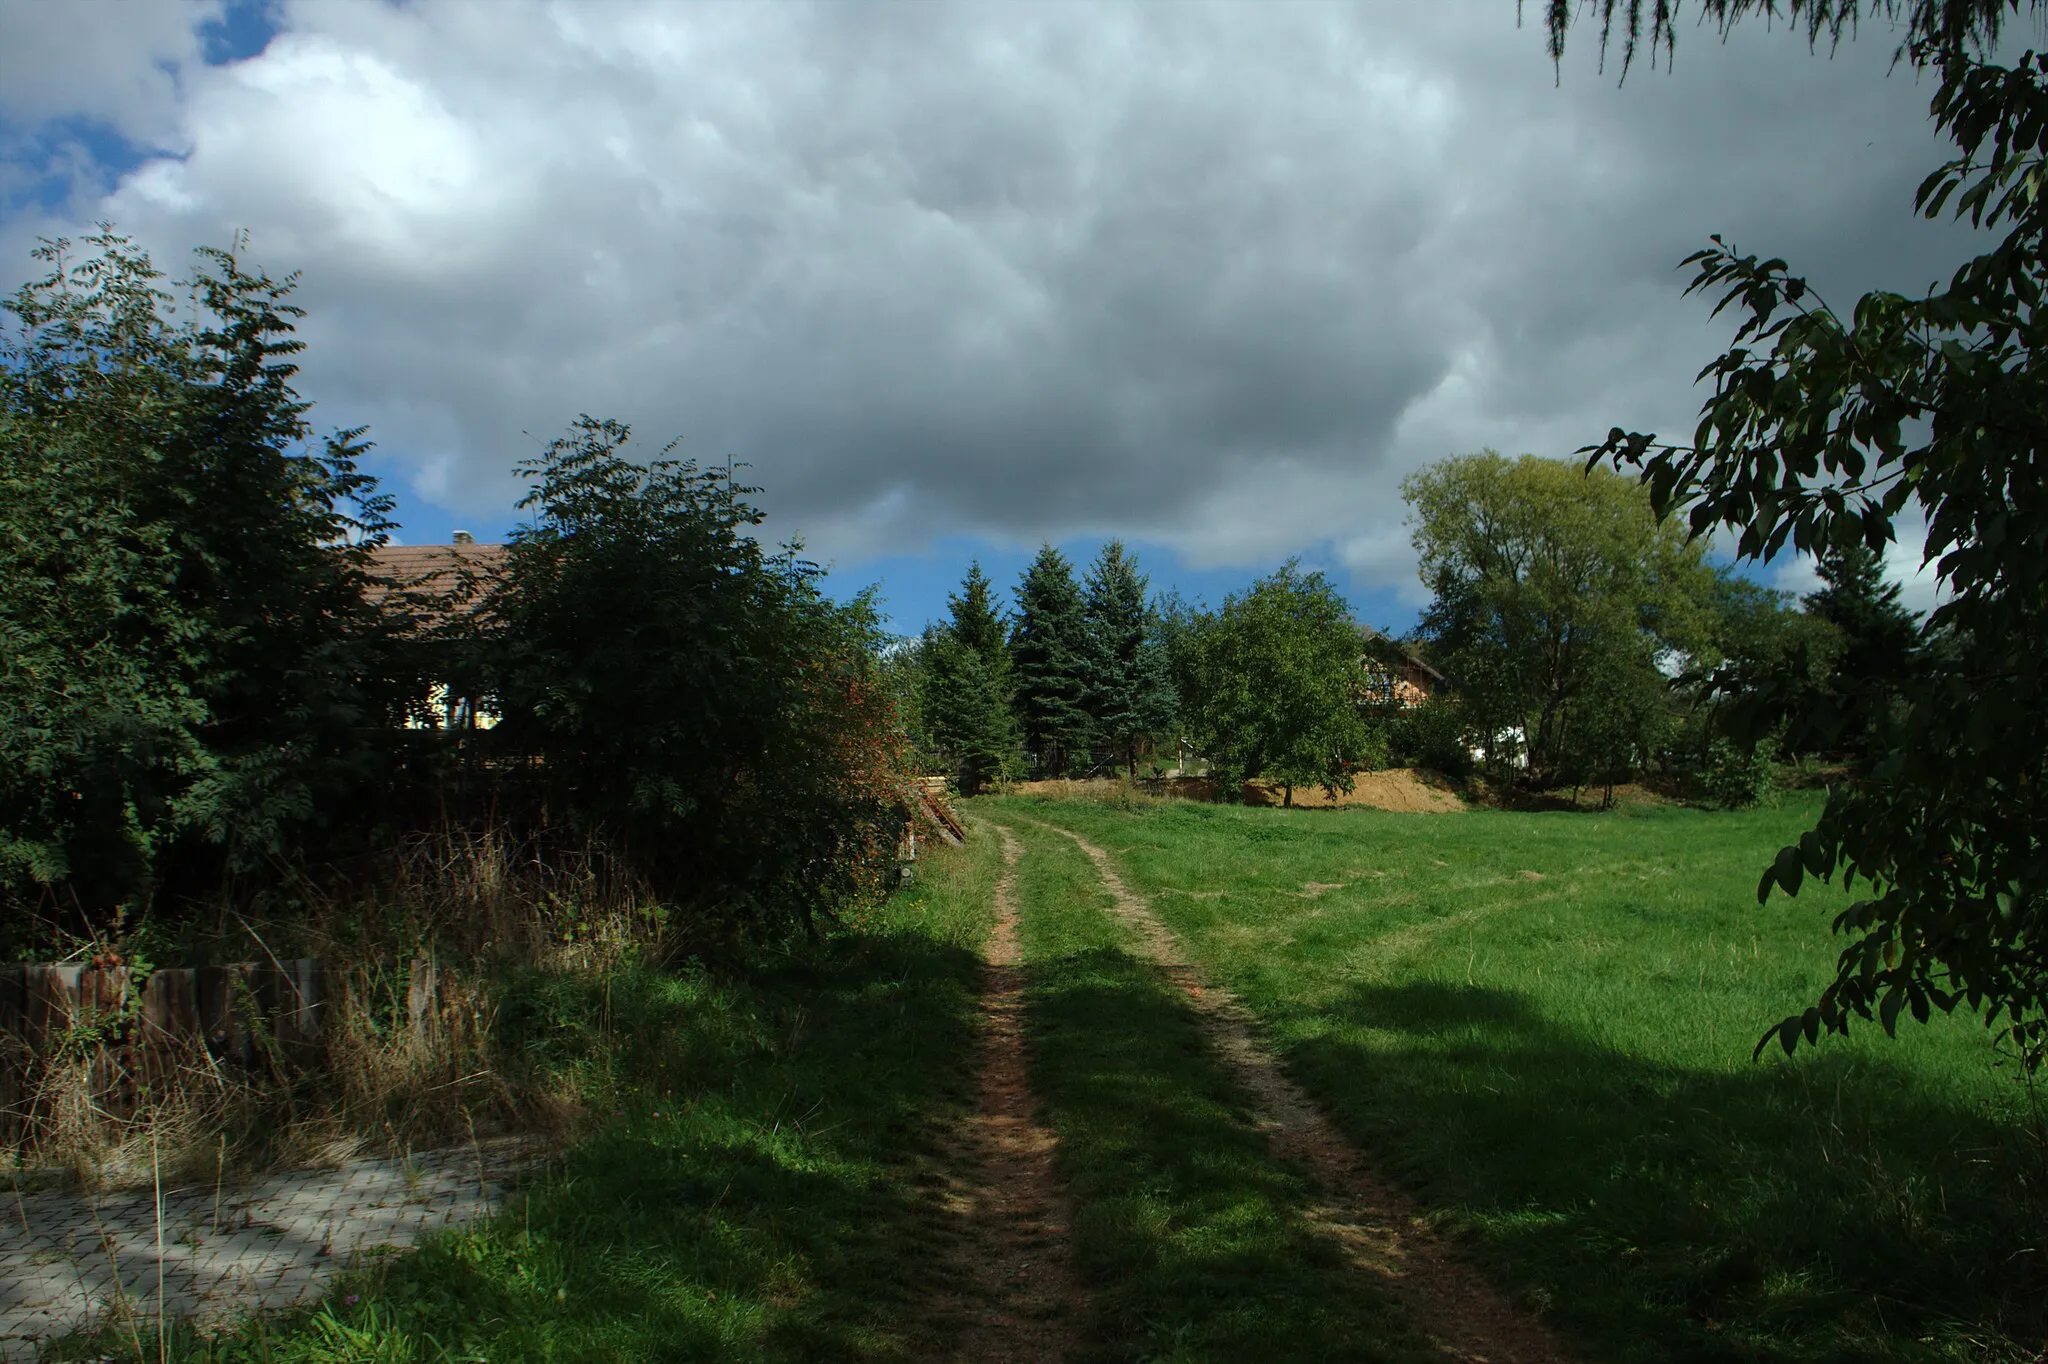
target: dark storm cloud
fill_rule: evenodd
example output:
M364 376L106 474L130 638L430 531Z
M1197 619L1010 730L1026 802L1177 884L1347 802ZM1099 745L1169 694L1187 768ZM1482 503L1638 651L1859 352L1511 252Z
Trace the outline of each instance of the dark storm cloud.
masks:
M110 86L109 113L190 154L145 165L76 217L111 215L170 253L248 226L263 261L306 271L309 388L331 422L367 421L425 494L461 510L505 505L511 463L582 410L619 416L701 458L748 460L776 517L824 552L857 558L941 532L1033 539L1112 530L1144 535L1211 562L1262 558L1328 539L1368 578L1409 576L1397 481L1423 462L1481 445L1564 454L1618 422L1684 431L1698 403L1690 377L1723 339L1672 267L1710 231L1809 264L1830 293L1921 285L1953 264L1963 239L1909 219L1910 189L1941 156L1910 74L1885 75L1893 42L1875 31L1831 61L1764 27L1682 36L1676 72L1600 76L1585 43L1555 85L1537 32L1515 29L1512 5L748 5L425 3L398 9L333 1L284 6L279 38L253 62L182 73L171 104L142 76ZM53 224L18 219L3 228L9 250Z

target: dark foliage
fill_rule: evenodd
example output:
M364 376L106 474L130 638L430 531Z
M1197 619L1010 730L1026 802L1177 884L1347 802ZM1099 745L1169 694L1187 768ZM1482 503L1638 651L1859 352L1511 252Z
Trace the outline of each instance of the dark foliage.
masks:
M1004 623L992 604L989 581L977 563L971 565L960 593L949 596L951 619L945 628L928 631L923 644L926 672L925 715L933 740L952 767L963 794L975 794L993 782L1014 775L1023 766L1017 720L1013 710L1013 684Z
M1134 776L1139 754L1152 740L1172 726L1178 709L1168 659L1146 603L1147 580L1120 541L1112 540L1102 548L1085 581L1084 701L1096 741Z
M534 481L522 507L533 515L511 538L505 576L490 596L485 651L504 718L490 735L498 752L536 759L553 816L578 833L601 835L663 894L714 916L735 933L771 932L870 893L893 845L902 810L893 716L873 657L879 641L869 605L834 606L816 588L820 570L789 549L770 553L748 531L763 519L728 473L662 456L640 465L620 454L630 432L619 423L585 417L520 472Z
M1962 153L1923 182L1916 204L1930 218L1948 209L2002 237L1924 298L1873 292L1838 314L1782 261L1742 254L1718 239L1694 256L1694 291L1710 291L1742 318L1732 347L1701 372L1714 388L1690 447L1616 429L1592 455L1639 465L1658 508L1686 508L1696 534L1723 526L1738 530L1743 554L1766 558L1789 546L1824 556L1880 552L1909 508L1928 524L1927 551L1949 596L1927 621L1941 648L1896 690L1868 687L1812 703L1809 720L1880 738L1859 781L1835 788L1816 827L1780 853L1759 888L1796 894L1806 876L1865 882L1871 891L1836 919L1850 941L1815 1005L1767 1034L1788 1049L1869 1017L1891 1030L1899 1016L1965 1005L2006 1026L2030 1063L2039 1064L2048 1038L2048 670L2048 490L2041 439L2048 430L2048 391L2035 350L2048 271L2048 205L2038 193L2048 162L2048 60L2031 53L2005 68L1935 44L1914 51L1941 71L1931 112Z
M1090 722L1085 706L1084 652L1086 647L1084 603L1070 563L1057 549L1045 544L1021 579L1016 593L1017 610L1009 644L1016 685L1015 704L1025 744L1041 777L1066 776L1076 755L1087 747Z
M58 907L75 931L98 932L115 912L302 849L308 833L358 805L386 752L363 734L381 732L404 708L406 695L383 619L364 599L366 557L388 528L389 502L358 469L360 431L311 442L305 404L294 391L293 282L246 271L232 251L202 250L181 313L146 254L127 239L103 230L81 260L60 240L35 252L50 271L7 301L21 331L0 360L0 877L15 903Z
M1824 710L1809 706L1820 727L1814 738L1823 748L1842 749L1862 762L1883 749L1896 705L1907 681L1918 669L1921 647L1917 620L1900 602L1900 589L1882 578L1880 557L1859 540L1843 546L1822 548L1816 566L1825 586L1803 599L1810 615L1834 627L1838 641L1835 660L1825 684L1832 704ZM1842 723L1849 715L1857 718L1853 730Z

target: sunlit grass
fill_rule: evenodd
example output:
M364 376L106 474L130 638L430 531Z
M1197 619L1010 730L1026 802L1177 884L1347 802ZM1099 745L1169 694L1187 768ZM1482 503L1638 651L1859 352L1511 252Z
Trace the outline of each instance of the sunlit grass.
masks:
M1060 1142L1058 1164L1075 1197L1074 1254L1095 1297L1097 1358L1142 1360L1397 1360L1425 1358L1418 1341L1373 1288L1342 1267L1332 1247L1309 1233L1301 1214L1307 1195L1300 1178L1274 1161L1239 1092L1207 1046L1198 1021L1176 987L1132 953L1090 863L1064 837L1018 826L1029 848L1020 877L1033 1081Z
M1890 1041L1875 1031L1792 1057L1750 1054L1764 1028L1809 1003L1833 968L1829 920L1847 898L1826 886L1759 908L1754 891L1763 863L1812 816L1806 804L1734 815L1661 808L1612 814L1288 812L1177 804L1139 812L1018 801L1009 807L1070 826L1106 847L1204 969L1243 995L1301 1080L1520 1295L1584 1338L1598 1358L1814 1360L2031 1358L2048 1334L2040 1200L2043 1154L2029 1127L2027 1095L1975 1019L1944 1019Z

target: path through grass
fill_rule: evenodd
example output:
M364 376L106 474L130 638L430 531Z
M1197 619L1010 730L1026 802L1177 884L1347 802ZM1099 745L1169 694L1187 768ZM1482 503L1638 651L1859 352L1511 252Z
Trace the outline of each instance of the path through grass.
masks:
M1097 1302L1097 1358L1143 1360L1419 1360L1433 1357L1385 1299L1345 1265L1330 1239L1312 1231L1303 1215L1310 1196L1300 1176L1277 1162L1250 1117L1247 1096L1231 1082L1182 993L1138 952L1112 917L1096 871L1070 841L1044 830L1018 825L1027 850L1020 880L1035 1085L1060 1142L1059 1163L1074 1196L1074 1253Z
M1004 808L1071 827L1105 847L1201 967L1258 1013L1297 1077L1520 1295L1586 1341L1590 1357L1630 1360L2022 1360L2048 1345L2048 1291L2040 1232L2042 1151L2028 1138L2024 1095L1972 1019L1750 1063L1762 1027L1809 1001L1833 962L1827 922L1843 900L1824 888L1759 909L1753 895L1760 866L1812 813L1795 807L1732 816L1670 809L1609 815L1304 813L1176 804L1140 812L1019 800ZM1078 883L1047 893L1085 904L1092 891Z

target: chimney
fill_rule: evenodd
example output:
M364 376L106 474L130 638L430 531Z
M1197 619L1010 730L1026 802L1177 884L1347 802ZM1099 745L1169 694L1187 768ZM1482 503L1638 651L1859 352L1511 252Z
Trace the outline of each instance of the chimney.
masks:
M470 545L474 543L474 536L466 530L457 529L453 533L453 543L457 545Z

